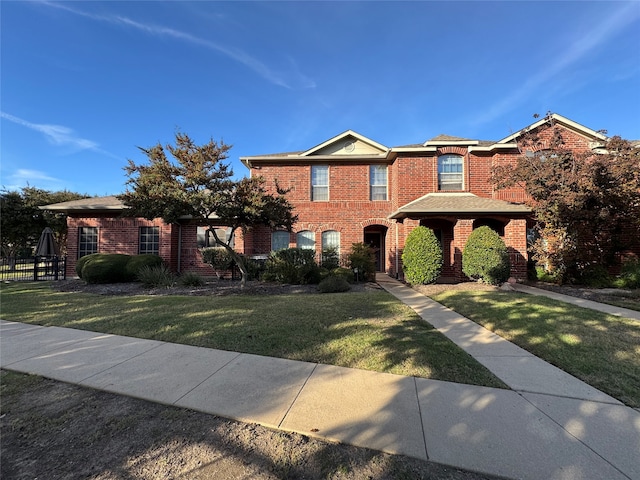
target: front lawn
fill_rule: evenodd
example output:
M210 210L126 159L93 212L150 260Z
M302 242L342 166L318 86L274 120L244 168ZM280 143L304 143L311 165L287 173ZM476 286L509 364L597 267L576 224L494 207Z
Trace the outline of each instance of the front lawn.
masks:
M640 322L578 307L544 297L512 292L484 291L445 291L430 296L435 300L565 371L632 407L640 407Z
M504 384L486 369L391 295L383 291L372 291L332 294L197 296L115 296L53 291L48 283L13 283L1 285L1 319L41 325L65 327L249 353L463 383L505 388Z

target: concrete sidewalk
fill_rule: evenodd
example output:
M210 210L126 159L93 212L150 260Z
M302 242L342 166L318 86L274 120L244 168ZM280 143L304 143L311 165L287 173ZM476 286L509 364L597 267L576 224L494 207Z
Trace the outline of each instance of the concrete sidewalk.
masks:
M502 378L514 390L503 390L224 351L77 330L0 321L0 367L200 411L234 419L397 454L402 454L461 468L512 478L533 479L640 479L640 413L558 370L465 319L387 276L380 285L414 308L418 313Z

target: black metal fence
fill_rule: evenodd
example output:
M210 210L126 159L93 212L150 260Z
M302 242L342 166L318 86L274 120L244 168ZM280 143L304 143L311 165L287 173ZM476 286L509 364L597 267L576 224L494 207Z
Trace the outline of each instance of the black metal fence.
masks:
M5 281L32 281L55 280L62 280L66 279L66 257L30 257L26 258L2 258L0 265L0 280Z

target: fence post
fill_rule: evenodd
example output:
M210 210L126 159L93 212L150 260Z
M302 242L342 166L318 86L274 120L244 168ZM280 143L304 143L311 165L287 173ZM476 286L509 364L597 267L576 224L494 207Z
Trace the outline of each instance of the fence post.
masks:
M36 255L34 258L34 272L33 270L34 277L33 281L38 281L38 258Z

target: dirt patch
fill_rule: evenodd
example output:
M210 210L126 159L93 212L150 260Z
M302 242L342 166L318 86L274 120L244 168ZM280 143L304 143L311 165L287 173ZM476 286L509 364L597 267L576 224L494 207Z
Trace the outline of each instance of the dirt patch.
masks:
M252 424L245 424L180 408L172 407L76 386L43 378L2 371L0 375L2 402L0 419L1 449L0 476L4 479L75 479L116 480L137 479L154 480L177 479L211 480L242 479L390 479L487 480L495 478L406 457L385 454L371 450L317 440L301 435L273 430Z

